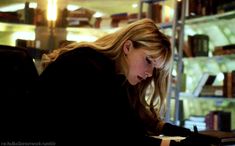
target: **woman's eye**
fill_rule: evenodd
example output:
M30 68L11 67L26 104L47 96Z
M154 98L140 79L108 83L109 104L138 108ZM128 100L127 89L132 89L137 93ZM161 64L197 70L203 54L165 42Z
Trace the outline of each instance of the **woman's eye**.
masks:
M152 64L152 61L147 57L146 56L146 61L148 64Z

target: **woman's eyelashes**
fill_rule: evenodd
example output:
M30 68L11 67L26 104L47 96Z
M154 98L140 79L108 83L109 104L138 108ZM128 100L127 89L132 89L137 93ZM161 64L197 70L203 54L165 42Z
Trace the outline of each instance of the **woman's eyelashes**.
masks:
M148 64L152 64L152 62L150 58L148 57L146 57L146 61Z

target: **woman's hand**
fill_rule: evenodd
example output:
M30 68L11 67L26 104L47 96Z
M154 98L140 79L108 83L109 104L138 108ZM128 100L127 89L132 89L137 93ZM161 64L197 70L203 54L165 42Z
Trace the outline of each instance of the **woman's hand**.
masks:
M179 126L173 125L169 123L165 123L163 127L162 134L166 136L181 136L186 137L192 134L193 132L190 131L190 129L184 128Z

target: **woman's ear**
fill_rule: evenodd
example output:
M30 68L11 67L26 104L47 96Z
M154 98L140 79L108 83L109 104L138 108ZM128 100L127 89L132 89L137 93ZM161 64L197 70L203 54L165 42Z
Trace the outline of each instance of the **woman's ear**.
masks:
M125 55L127 55L130 51L132 49L133 45L131 40L128 40L124 42L123 49Z

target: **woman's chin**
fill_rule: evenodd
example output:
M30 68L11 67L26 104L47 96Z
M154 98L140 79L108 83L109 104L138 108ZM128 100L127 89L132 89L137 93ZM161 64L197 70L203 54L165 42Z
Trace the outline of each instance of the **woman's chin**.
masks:
M133 86L139 83L139 81L129 80L128 79L129 84L133 85Z

